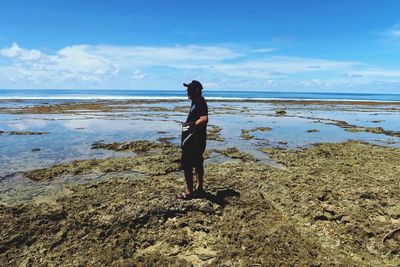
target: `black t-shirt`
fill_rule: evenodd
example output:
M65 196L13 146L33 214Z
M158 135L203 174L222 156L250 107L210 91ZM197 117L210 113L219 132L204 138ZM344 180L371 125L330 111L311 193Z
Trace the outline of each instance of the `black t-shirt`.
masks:
M189 114L188 115L186 122L194 122L196 121L202 116L208 115L208 107L204 97L201 97L196 100L192 102ZM196 127L196 135L199 140L206 140L207 132L206 130L207 126L206 124Z

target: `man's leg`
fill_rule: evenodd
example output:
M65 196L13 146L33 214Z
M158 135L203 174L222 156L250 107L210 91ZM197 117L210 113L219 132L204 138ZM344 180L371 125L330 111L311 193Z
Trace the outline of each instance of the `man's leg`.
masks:
M206 144L205 142L199 145L197 153L195 163L195 170L197 181L197 183L196 190L200 192L201 191L203 191L203 187L204 169L204 161L203 154L205 150L206 146Z
M197 180L197 185L196 190L203 190L203 182L204 172L203 161L200 161L195 167L196 176Z
M192 194L193 192L193 168L191 167L186 167L184 168L184 172L187 188L187 193Z
M193 163L191 158L191 154L189 150L182 150L181 162L184 172L185 179L187 187L186 193L181 194L184 195L185 195L193 193Z

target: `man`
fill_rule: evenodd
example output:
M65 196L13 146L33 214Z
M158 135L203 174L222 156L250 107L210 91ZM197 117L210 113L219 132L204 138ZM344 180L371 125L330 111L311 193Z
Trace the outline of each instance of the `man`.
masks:
M194 80L188 84L184 83L183 85L187 88L187 97L192 101L190 110L186 122L182 126L182 140L181 144L182 152L182 162L187 188L185 192L177 196L178 199L187 200L192 198L196 195L199 196L204 193L203 184L204 169L203 164L204 160L203 155L206 146L208 115L208 107L206 102L202 95L202 90L203 88L200 82ZM197 185L195 191L193 188L193 167L195 170L197 181Z

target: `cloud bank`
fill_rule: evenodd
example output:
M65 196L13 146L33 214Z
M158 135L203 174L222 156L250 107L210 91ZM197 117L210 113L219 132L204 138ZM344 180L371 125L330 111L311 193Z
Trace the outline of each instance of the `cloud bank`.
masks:
M93 88L118 89L180 89L181 82L199 78L210 89L245 90L324 91L347 90L352 89L362 91L375 88L378 81L381 87L389 83L391 87L400 81L400 70L388 70L352 61L340 61L317 58L294 57L279 54L279 50L275 48L256 48L252 49L222 46L203 46L199 45L173 46L127 46L105 45L74 45L65 47L57 51L49 52L24 48L14 42L11 46L2 48L0 52L0 88L60 88L89 89ZM400 32L393 31L394 36Z

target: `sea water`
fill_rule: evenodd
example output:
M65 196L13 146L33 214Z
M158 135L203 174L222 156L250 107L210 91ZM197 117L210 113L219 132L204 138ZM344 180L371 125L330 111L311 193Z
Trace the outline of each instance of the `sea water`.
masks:
M69 90L47 90L43 89L37 90L22 90L0 89L0 99L63 99L80 100L91 99L186 99L186 93L184 89L180 90ZM291 99L296 100L341 100L364 101L400 101L400 94L372 94L350 93L337 93L315 92L284 92L262 91L228 91L204 90L203 95L209 99L230 99L234 100L247 99L257 99L261 100L280 99L287 100Z
M5 131L0 136L0 199L11 199L11 195L30 200L33 190L53 190L57 182L62 189L64 183L70 183L71 176L66 181L57 179L53 182L31 182L17 172L51 166L55 164L82 159L132 156L132 152L116 152L99 149L91 149L93 143L98 142L106 143L139 140L156 140L160 137L167 138L174 144L180 144L180 122L184 122L191 103L187 98L174 101L126 102L126 108L117 112L75 111L70 114L12 114L7 108L68 102L95 101L88 99L73 100L59 99L27 99L0 100L0 131ZM400 146L400 138L385 135L362 132L349 132L335 125L327 124L325 120L343 120L358 126L373 127L382 127L387 130L400 132L400 114L397 104L364 106L360 105L309 105L293 104L285 106L277 103L246 101L209 101L209 124L222 127L221 135L225 141L207 141L207 148L222 149L233 147L252 154L261 161L269 161L268 156L258 150L262 147L276 147L289 148L304 147L323 142L342 142L348 140L360 140L381 145ZM240 138L242 129L250 130L258 127L269 127L273 129L266 132L261 131L249 132L255 138L248 140ZM42 135L9 135L11 131L49 132ZM279 108L286 108L286 116L276 116L275 111ZM88 177L75 176L76 182L84 182ZM179 111L173 111L174 107L179 107ZM123 101L119 101L118 105L124 105ZM318 130L313 133L308 130Z

